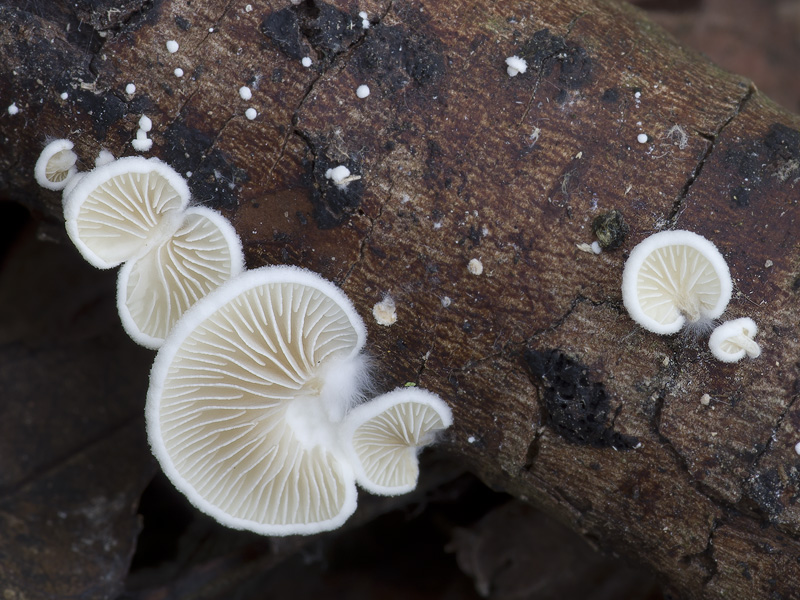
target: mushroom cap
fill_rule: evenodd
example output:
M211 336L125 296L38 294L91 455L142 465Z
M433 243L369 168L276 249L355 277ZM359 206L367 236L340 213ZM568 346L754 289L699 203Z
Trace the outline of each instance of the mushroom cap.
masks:
M754 359L760 355L760 346L753 340L758 331L757 325L751 318L743 317L723 323L714 329L709 338L709 348L715 358L721 361L730 363L737 362L747 355Z
M436 394L417 388L400 388L358 406L349 413L343 425L342 437L346 452L352 464L358 484L371 493L383 495L397 495L409 492L416 487L419 469L417 455L419 448L432 442L437 432L452 425L452 411Z
M155 158L127 157L96 168L89 172L64 196L64 210L67 232L79 251L90 264L102 269L114 267L141 254L150 246L157 245L172 234L181 223L181 213L188 203L190 194L186 181L169 166Z
M339 527L356 508L356 492L353 471L336 443L335 430L323 408L329 388L323 378L332 365L344 373L348 361L358 361L366 336L366 329L349 300L336 286L309 271L288 267L265 267L242 273L196 303L176 324L157 355L152 368L146 408L147 430L152 449L169 479L196 507L228 526L269 535L310 534ZM337 386L346 384L338 377Z
M158 348L179 318L193 304L223 283L242 272L244 265L241 241L228 220L215 211L204 207L192 207L183 212L183 220L177 231L158 246L149 248L145 253L126 262L119 271L117 303L123 327L135 342L152 349Z
M687 321L695 323L713 320L722 314L731 297L732 283L729 269L724 259L713 243L699 235L688 231L677 230L659 232L640 242L631 252L623 271L622 288L623 302L631 318L647 330L660 334L670 334L679 331Z
M63 190L71 178L78 172L76 167L77 155L72 151L73 143L66 139L57 139L46 145L36 162L34 169L34 175L38 184L47 189L55 191Z

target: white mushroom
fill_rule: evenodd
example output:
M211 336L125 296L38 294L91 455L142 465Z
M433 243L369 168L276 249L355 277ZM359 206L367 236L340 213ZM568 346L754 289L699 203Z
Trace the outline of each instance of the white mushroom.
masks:
M182 211L188 204L190 193L185 181L175 171L159 160L136 157L127 157L96 168L87 174L64 198L64 212L68 234L86 260L100 269L112 268L166 239L180 226Z
M725 322L714 329L709 338L709 347L714 357L721 361L730 363L739 361L746 355L752 358L757 358L761 353L760 347L753 339L757 333L758 329L754 321L750 318L745 317Z
M38 184L47 189L57 191L63 190L71 178L77 174L76 162L78 157L73 150L73 143L66 139L58 139L47 144L37 160L34 170L34 175Z
M346 419L343 428L343 442L353 467L358 484L371 493L385 495L397 495L411 491L416 487L419 469L417 455L419 448L432 442L437 432L452 425L452 414L450 409L437 395L418 388L401 388L383 395L353 409Z
M180 316L198 300L244 269L240 240L229 221L213 210L202 207L194 207L186 210L179 228L174 234L139 257L126 262L119 271L117 303L123 327L133 340L142 345L154 349L159 347Z
M308 271L287 267L265 267L243 273L196 303L174 327L155 359L147 398L146 417L150 444L166 475L199 509L228 526L269 535L310 534L339 527L357 507L354 474L339 445L338 426L346 410L359 396L366 376L366 362L361 354L367 330L346 296L331 283Z
M723 313L731 297L732 283L728 267L724 259L713 243L693 232L677 230L657 233L645 239L632 250L624 268L622 284L623 302L631 318L647 330L660 334L669 334L677 332L686 324L700 328L708 326Z
M65 190L64 210L68 234L84 257L96 267L106 269L125 263L119 274L117 303L123 326L135 342L150 348L157 348L186 309L203 296L243 270L244 266L241 243L232 226L219 214L209 209L198 207L186 209L190 193L184 179L165 164L155 159L129 157L108 163L83 176L75 186Z

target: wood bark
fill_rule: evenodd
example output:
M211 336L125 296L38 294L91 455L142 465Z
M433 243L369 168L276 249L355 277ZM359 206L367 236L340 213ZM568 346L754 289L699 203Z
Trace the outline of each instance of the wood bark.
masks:
M287 263L315 270L344 288L366 321L381 389L412 383L437 392L453 408L455 423L439 447L490 484L532 503L568 524L603 550L621 554L656 571L678 598L800 598L800 482L798 378L800 369L800 227L800 120L761 95L747 79L723 71L677 43L631 6L604 0L426 2L415 0L355 0L241 3L218 0L83 1L0 5L0 92L4 112L0 118L0 188L3 198L24 203L60 232L60 195L37 188L32 168L47 136L71 138L86 169L102 148L127 156L141 113L154 121L152 152L186 175L196 201L221 210L233 222L245 245L248 267ZM667 228L690 229L712 240L727 258L736 292L724 318L750 316L758 323L761 358L723 365L710 356L704 336L657 336L636 326L621 305L620 280L626 255L644 236ZM594 255L578 247L595 241L594 220L616 209L629 228L612 234L619 247ZM378 326L371 309L388 295L396 305L397 323ZM341 191L324 176L327 169L342 164L360 178ZM514 54L527 59L528 72L509 78L503 61ZM243 84L254 91L248 102L237 94ZM364 100L354 92L363 83L372 91ZM467 267L474 258L483 266L480 275ZM167 52L166 41L179 41L178 53ZM359 11L366 11L371 27L363 29ZM253 121L244 116L249 106L259 113Z

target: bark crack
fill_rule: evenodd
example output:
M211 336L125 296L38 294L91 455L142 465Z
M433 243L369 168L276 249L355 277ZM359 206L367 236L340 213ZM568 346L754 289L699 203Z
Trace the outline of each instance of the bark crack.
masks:
M753 95L756 89L751 83L746 92L739 100L733 111L720 125L717 129L710 134L699 133L699 135L708 141L707 147L698 163L692 171L689 176L674 202L670 213L665 222L665 230L674 227L683 208L686 200L694 184L700 176L705 165L716 147L718 139L722 133L742 111Z

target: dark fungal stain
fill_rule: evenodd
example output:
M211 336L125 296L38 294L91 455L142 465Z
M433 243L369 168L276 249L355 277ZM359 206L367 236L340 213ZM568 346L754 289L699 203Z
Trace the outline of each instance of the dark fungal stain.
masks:
M323 60L329 59L347 49L361 36L363 30L358 19L327 3L314 0L306 0L300 4L272 12L262 20L260 31L286 55L297 60L309 55L308 46L313 47Z
M572 443L602 448L612 447L618 450L630 450L638 445L638 439L615 431L608 423L610 416L610 404L603 383L591 381L588 374L589 368L557 349L542 351L527 349L524 354L524 359L536 385L541 386L545 421L558 435Z
M616 104L619 100L619 90L616 88L610 88L605 90L601 97L601 101L607 104Z
M193 172L188 182L193 198L199 203L217 209L231 209L236 207L238 203L236 187L249 180L247 172L232 163L223 152L216 149L211 150L214 141L214 137L188 125L184 119L177 119L163 132L166 143L164 160L182 175L189 171Z
M183 31L188 31L191 27L191 22L185 18L179 15L175 15L175 22L177 27Z
M783 475L775 468L769 468L760 471L750 477L748 484L748 495L769 519L776 519L786 508L787 502L791 507L800 497L800 476L796 471L786 470Z
M800 132L779 123L772 123L763 138L743 142L735 147L728 149L723 158L724 167L733 175L731 188L729 194L732 206L739 208L746 207L763 197L765 192L787 183L792 184L800 178Z
M583 87L590 81L594 62L584 48L573 42L567 41L564 37L552 34L547 27L534 33L532 37L521 45L519 55L527 61L530 68L534 71L540 70L543 75L548 76L558 67L557 81L560 87L575 91Z
M441 50L434 41L415 31L408 30L401 26L386 26L378 24L370 29L370 34L354 54L354 60L357 68L371 80L377 82L386 93L393 94L414 83L420 86L428 86L438 81L444 73L444 61Z
M313 163L308 163L307 167L306 180L311 188L312 217L319 228L323 230L332 229L345 223L360 207L364 190L362 179L349 182L344 188L338 186L325 176L327 170L343 165L349 169L352 175L360 175L360 166L355 160L333 161L323 151L318 153Z
M624 242L629 232L629 228L625 221L622 213L616 209L614 209L597 216L592 223L592 230L597 239L600 246L606 250L611 250L619 248Z
M121 120L128 112L128 107L122 100L113 95L99 95L87 90L78 89L72 92L75 102L86 114L90 115L96 139L101 142L105 139L110 127Z

